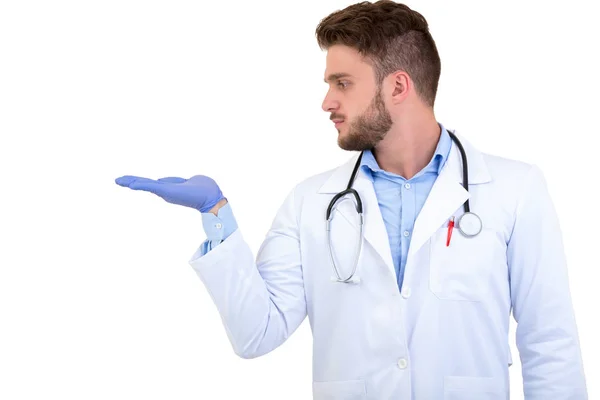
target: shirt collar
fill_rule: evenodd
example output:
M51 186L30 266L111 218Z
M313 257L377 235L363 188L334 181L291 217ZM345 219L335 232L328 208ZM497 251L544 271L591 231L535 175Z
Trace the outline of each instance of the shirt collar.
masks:
M426 172L434 172L439 175L447 159L451 148L452 140L445 127L440 123L438 123L441 129L441 134L434 154L426 167L415 176L417 177ZM371 150L364 150L362 158L360 168L364 171L372 182L375 174L380 173L391 175L395 175L381 169L378 164Z

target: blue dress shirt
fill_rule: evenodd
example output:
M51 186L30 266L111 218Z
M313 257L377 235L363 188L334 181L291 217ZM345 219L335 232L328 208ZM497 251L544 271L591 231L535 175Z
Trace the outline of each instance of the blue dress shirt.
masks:
M435 181L446 161L451 148L452 140L444 126L440 124L441 134L434 154L428 165L408 180L399 175L382 170L379 166L371 150L364 151L360 167L372 182L387 232L399 289L402 288L406 261L415 221L425 202ZM211 213L202 213L203 226L207 236L206 241L202 243L199 249L200 255L204 255L224 240L239 227L234 216L229 202L218 210L217 216Z
M360 167L372 182L387 232L399 289L401 290L403 281L405 268L410 242L416 219L422 208L447 158L451 148L452 140L444 126L440 123L441 133L435 152L427 166L410 179L406 179L399 175L382 170L379 166L372 152L368 150L364 152Z

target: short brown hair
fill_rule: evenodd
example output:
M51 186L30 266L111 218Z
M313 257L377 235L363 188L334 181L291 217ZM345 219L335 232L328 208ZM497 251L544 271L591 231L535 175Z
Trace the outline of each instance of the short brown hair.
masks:
M320 49L327 49L336 44L352 47L368 60L373 67L376 75L377 83L381 84L384 78L391 73L400 70L407 72L415 84L415 89L426 104L433 108L441 70L441 63L435 43L430 33L427 21L420 13L412 10L407 6L390 0L380 0L374 3L361 2L337 11L322 19L316 29L316 36Z

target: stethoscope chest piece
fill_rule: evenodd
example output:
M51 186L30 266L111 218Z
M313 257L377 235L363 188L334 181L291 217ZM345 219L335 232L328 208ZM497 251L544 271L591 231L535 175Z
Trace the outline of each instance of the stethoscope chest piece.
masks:
M477 214L470 212L466 212L458 219L458 229L464 236L471 237L477 236L481 232L482 228L482 222L480 218Z

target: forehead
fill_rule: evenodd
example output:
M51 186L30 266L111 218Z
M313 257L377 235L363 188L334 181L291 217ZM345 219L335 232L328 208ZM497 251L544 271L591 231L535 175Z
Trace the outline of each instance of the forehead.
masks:
M342 45L334 45L328 49L326 59L325 80L327 80L329 76L340 74L348 74L356 78L366 78L372 75L372 68L364 59L358 51L350 47Z

